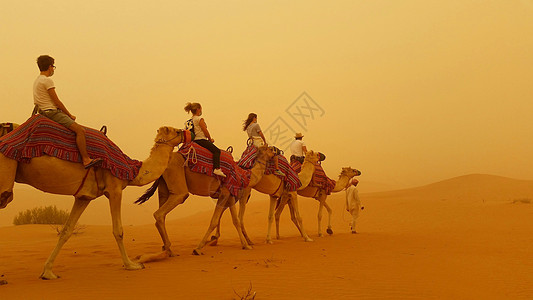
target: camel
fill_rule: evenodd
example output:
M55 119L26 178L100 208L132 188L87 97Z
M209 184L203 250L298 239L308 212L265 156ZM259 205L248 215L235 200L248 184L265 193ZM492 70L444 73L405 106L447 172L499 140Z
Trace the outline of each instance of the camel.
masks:
M299 212L297 195L297 191L288 191L284 188L283 183L277 176L272 174L268 175L264 175L257 185L253 186L254 189L262 193L270 195L270 202L268 220L268 227L266 241L269 244L273 244L271 236L271 227L274 217L275 207L281 203L288 203L291 215L291 219L306 242L313 241L307 234L303 227L302 219ZM308 151L306 154L306 158L302 166L300 173L298 173L298 177L301 183L306 186L310 183L314 170L314 166L319 159L318 152ZM243 194L239 200L239 218L244 236L249 244L253 244L246 232L244 225L244 214L247 203L250 197L252 187L243 190ZM215 245L220 236L220 219L219 217L216 235L211 238ZM280 239L279 231L277 231L277 239Z
M0 137L5 135L15 129L19 126L19 124L13 123L0 123Z
M75 200L68 219L60 234L58 243L46 261L40 279L55 279L59 278L52 270L53 264L59 252L70 236L79 218L90 202L102 195L106 196L109 200L114 236L121 254L125 269L134 270L145 268L143 264L134 262L128 257L123 242L123 230L121 218L121 205L122 191L127 185L141 186L152 182L161 176L166 168L172 151L183 139L183 131L170 127L161 127L157 132L154 145L151 150L150 155L143 163L137 176L131 181L117 179L108 169L98 168L91 168L86 171L81 163L75 163L48 156L35 157L28 163L19 163L0 154L0 209L6 207L13 199L13 188L15 182L27 184L45 192L64 195L73 195Z
M216 206L209 226L207 232L197 247L193 250L193 254L197 255L201 254L201 250L205 245L210 234L217 225L223 211L229 207L232 215L233 222L239 235L243 249L251 249L243 235L235 207L235 197L231 195L228 189L224 186L220 186L220 181L216 178L200 173L193 172L185 165L185 159L182 154L176 152L172 155L167 169L158 181L135 202L141 204L149 199L157 188L159 197L159 208L154 214L155 224L161 236L163 243L162 251L167 253L155 256L159 259L163 256L174 256L170 248L171 244L168 235L165 223L166 215L178 205L182 204L188 197L190 193L200 196L214 196L216 192L220 189ZM251 178L248 186L254 186L262 177L266 168L266 162L274 155L271 148L265 146L259 148L258 157L251 171ZM153 260L148 256L144 256L142 261L149 261Z
M323 236L321 230L322 209L325 207L328 213L328 224L327 233L331 235L333 232L331 226L331 220L332 210L326 201L327 197L327 192L322 188L305 185L307 186L302 185L302 186L297 192L297 194L304 197L313 198L319 201L318 220L318 236L321 237ZM345 189L348 185L350 181L353 177L361 174L359 170L353 169L350 167L344 167L341 172L333 190L331 190L331 193L336 193L341 191ZM276 231L279 236L279 219L284 207L287 202L283 200L278 207L275 214L276 222ZM289 202L292 199L288 199Z

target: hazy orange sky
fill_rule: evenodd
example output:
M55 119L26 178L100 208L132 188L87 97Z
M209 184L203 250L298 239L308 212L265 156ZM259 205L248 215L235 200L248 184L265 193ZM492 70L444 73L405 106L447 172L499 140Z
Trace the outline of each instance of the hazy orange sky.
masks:
M249 112L259 113L259 122L265 131L271 124L285 124L283 128L303 132L308 148L327 154L324 166L328 175L335 178L343 165L362 169L361 182L383 183L395 188L415 186L470 173L487 173L523 179L533 179L533 124L533 0L468 1L464 0L342 1L71 1L3 1L0 5L0 52L2 58L0 120L21 123L28 118L33 107L32 84L39 72L34 59L43 53L56 58L57 71L53 77L58 95L81 124L96 128L106 123L111 139L133 158L146 159L158 126L169 125L181 128L188 117L183 110L186 101L202 102L206 120L216 144L223 149L232 144L238 157L242 151L246 138L240 127ZM305 100L297 99L305 91L315 102L313 115L303 119L291 118ZM272 144L281 144L272 136L267 136Z

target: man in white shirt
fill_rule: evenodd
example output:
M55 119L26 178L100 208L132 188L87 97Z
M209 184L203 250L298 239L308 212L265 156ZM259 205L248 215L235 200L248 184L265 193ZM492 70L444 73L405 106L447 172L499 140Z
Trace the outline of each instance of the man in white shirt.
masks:
M54 63L55 59L47 55L42 55L37 58L37 63L41 74L34 81L33 89L34 103L37 107L40 114L62 125L72 131L76 134L76 143L81 156L83 165L87 169L101 162L102 158L91 159L88 154L86 147L85 128L75 122L76 117L69 112L63 103L59 99L55 90L55 86L53 81L50 77L54 75L55 69Z
M296 160L300 161L300 163L303 163L307 149L305 144L302 139L304 137L302 133L296 133L295 136L295 140L290 144L291 156L291 161Z
M354 178L348 183L346 190L346 208L348 212L352 215L351 227L351 231L353 234L357 233L356 228L356 221L359 216L359 212L365 208L361 204L360 197L359 199L358 191L356 187L359 181Z

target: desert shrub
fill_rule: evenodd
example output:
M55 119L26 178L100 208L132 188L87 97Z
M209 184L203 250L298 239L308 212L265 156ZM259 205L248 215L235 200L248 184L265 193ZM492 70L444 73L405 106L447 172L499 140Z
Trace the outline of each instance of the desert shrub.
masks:
M70 213L66 210L60 210L55 206L47 206L45 207L39 207L31 209L26 210L18 213L15 217L13 221L13 225L36 224L64 224L67 220Z
M73 235L76 235L84 233L84 231L86 228L86 226L84 225L76 224L73 229L72 232ZM54 224L49 226L56 232L59 237L64 227L64 225Z

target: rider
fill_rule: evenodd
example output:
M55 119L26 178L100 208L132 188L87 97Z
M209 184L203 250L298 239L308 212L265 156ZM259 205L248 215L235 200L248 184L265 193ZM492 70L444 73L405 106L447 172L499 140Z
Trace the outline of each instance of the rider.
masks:
M251 139L255 147L260 147L267 144L266 139L264 135L261 130L260 126L257 122L257 114L253 113L249 113L248 117L243 123L243 131L247 132L249 139ZM282 176L286 176L279 168L279 163L278 154L273 157L275 168L274 174Z
M69 112L58 96L55 90L55 86L53 81L50 77L54 75L56 67L54 64L55 60L50 56L46 55L42 55L37 58L37 63L41 74L34 80L33 91L34 103L40 114L62 125L72 131L76 134L76 143L81 155L83 165L85 169L89 168L101 162L102 158L91 159L88 154L86 145L85 128L79 124L75 122L76 117Z
M213 155L213 166L214 168L213 173L223 177L227 177L220 168L220 156L221 152L219 148L214 145L214 139L210 135L205 120L201 117L202 113L202 107L200 103L194 103L188 102L184 108L186 112L190 112L193 114L192 119L194 126L194 133L195 135L194 142L210 151Z
M302 133L296 133L295 136L295 140L290 144L291 156L291 161L296 160L300 161L300 163L303 163L307 149L305 144L302 139L304 137Z

